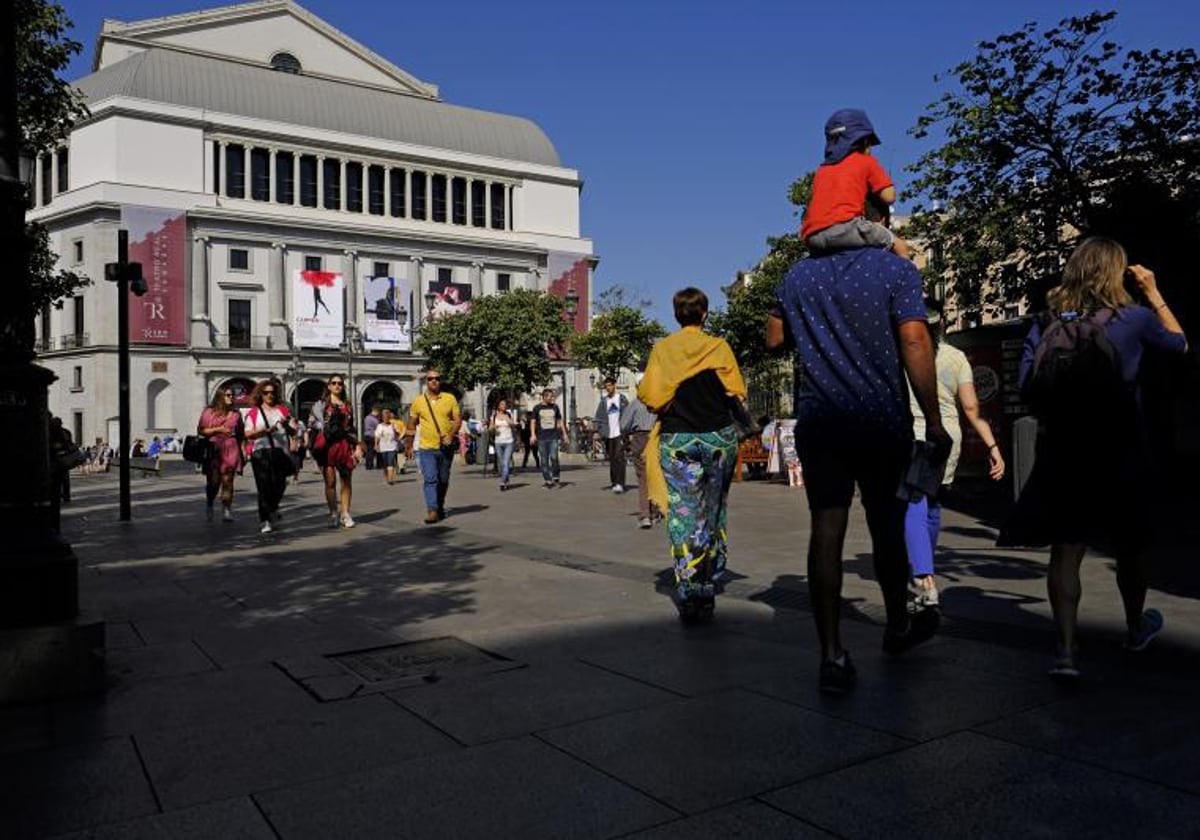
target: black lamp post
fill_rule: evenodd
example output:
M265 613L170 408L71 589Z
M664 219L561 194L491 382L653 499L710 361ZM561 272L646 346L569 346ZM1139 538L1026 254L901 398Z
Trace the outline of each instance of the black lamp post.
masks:
M131 520L130 475L131 441L130 418L130 358L129 335L129 296L131 292L139 297L145 294L147 286L142 274L142 264L128 261L129 246L127 230L118 230L118 262L105 264L105 280L116 283L118 296L118 334L119 462L119 521Z
M576 455L579 451L579 441L576 427L577 409L575 398L575 388L572 382L570 389L570 410L568 411L567 401L568 397L566 371L560 371L563 384L563 409L568 418L568 441L569 451ZM566 318L573 331L580 298L574 286L570 286L564 296L564 311Z

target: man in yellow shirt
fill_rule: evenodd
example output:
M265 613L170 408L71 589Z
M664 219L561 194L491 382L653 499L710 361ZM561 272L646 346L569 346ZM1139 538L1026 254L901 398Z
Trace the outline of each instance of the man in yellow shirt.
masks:
M431 525L445 518L445 500L453 457L457 449L457 437L462 421L458 403L452 394L441 391L441 374L431 367L425 374L425 391L411 403L406 436L405 454L408 459L412 457L415 437L418 462L423 478L423 490L427 511L424 522Z

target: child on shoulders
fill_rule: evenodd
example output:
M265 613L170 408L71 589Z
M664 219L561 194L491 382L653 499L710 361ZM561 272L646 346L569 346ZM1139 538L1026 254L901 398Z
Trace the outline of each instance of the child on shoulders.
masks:
M865 215L868 199L885 207L895 202L896 192L889 175L871 154L870 148L881 143L865 112L857 109L842 109L832 114L825 126L826 145L824 161L815 173L811 199L806 209L799 236L812 251L824 252L866 247L890 249L902 257L909 258L908 244L883 225L869 220Z

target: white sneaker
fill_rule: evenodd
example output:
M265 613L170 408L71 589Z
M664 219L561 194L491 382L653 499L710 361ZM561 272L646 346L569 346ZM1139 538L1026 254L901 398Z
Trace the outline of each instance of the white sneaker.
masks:
M231 508L227 507L223 508L222 519L225 522L234 522L234 517Z
M619 484L612 485L612 492L615 494L623 494L624 490L623 486Z
M652 526L652 520L648 517L644 517L639 519L638 523L638 527L642 529L650 529Z
M271 533L274 530L271 523L268 519L267 521L263 521L260 529L260 533L265 534Z
M348 529L355 527L355 522L349 514L344 512L341 516L340 521L341 526Z

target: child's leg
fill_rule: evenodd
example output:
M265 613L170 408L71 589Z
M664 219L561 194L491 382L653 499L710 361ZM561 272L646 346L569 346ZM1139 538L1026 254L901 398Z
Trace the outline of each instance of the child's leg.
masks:
M876 247L886 249L892 248L895 237L886 227L861 217L830 226L809 236L805 243L814 251L835 251L868 247Z

